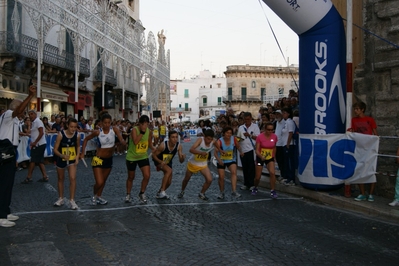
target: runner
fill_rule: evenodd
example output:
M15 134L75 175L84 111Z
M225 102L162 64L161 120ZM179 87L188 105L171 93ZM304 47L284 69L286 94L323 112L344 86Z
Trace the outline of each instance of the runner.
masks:
M139 124L132 129L130 137L128 146L128 150L126 158L126 164L128 172L128 177L126 181L126 191L127 189L125 200L126 204L131 202L131 195L130 195L133 185L133 181L135 177L135 171L138 164L143 176L139 197L142 203L146 203L147 199L144 193L148 184L150 176L150 166L147 151L149 147L154 153L155 149L152 143L152 133L148 128L150 121L148 115L142 115L139 119Z
M275 191L275 184L276 180L275 173L275 158L276 150L277 136L273 133L274 129L274 125L270 122L266 122L265 127L265 131L258 135L256 142L256 146L255 151L257 156L256 159L256 171L254 183L254 188L251 194L256 195L258 191L258 187L260 180L262 172L263 166L265 163L269 172L270 178L271 198L277 198L277 194Z
M116 126L115 128L111 126L112 118L107 112L101 116L101 126L98 130L94 130L93 133L85 137L82 147L82 151L80 155L80 159L84 159L85 151L86 146L88 141L96 137L99 145L96 151L96 156L94 156L91 163L95 179L95 184L93 187L93 196L91 202L92 205L96 205L99 204L104 205L108 203L106 200L101 197L105 184L110 173L112 169L114 146L115 148L115 142L116 136L121 143L126 144L118 128Z
M166 128L165 121L162 121L160 126L159 127L159 131L160 137L159 141L161 144L164 140L166 136Z
M233 129L229 126L225 126L222 131L222 137L218 140L218 144L225 153L223 155L219 152L214 151L214 155L217 161L218 161L217 166L219 178L218 182L219 184L220 194L218 195L218 199L224 199L225 195L224 188L225 168L227 167L231 174L232 197L238 198L242 195L236 192L237 176L237 153L236 151L237 149L242 157L243 155L241 148L237 139L233 134Z
M58 176L58 190L59 198L54 204L54 206L59 207L64 204L64 188L65 170L67 167L69 178L70 184L69 188L70 192L70 205L71 209L75 210L79 209L74 199L76 188L76 175L77 165L79 161L79 156L77 156L80 152L80 135L77 130L78 121L74 118L70 118L67 122L67 129L59 131L54 147L54 154L56 157L56 168Z
M166 140L159 145L155 152L153 152L152 157L155 165L158 171L162 171L164 174L162 181L161 187L157 194L157 199L169 199L169 197L165 192L167 188L171 185L173 171L172 166L172 162L174 157L177 152L178 154L180 163L184 162L186 156L182 151L182 146L178 140L178 132L174 130L168 132L168 140Z
M210 152L216 147L218 151L224 154L224 152L220 150L219 146L216 140L214 140L214 134L213 130L209 129L204 131L204 137L199 137L189 150L192 155L191 156L187 164L187 168L184 179L182 183L182 189L177 198L182 198L184 195L185 191L184 191L192 175L193 174L199 172L204 176L205 182L198 196L201 199L205 201L209 199L205 195L206 190L208 189L212 182L212 176L210 171L208 167L208 162L207 160Z
M153 128L153 136L154 140L153 144L154 142L153 146L155 146L159 145L159 122L157 121L155 121L155 124Z

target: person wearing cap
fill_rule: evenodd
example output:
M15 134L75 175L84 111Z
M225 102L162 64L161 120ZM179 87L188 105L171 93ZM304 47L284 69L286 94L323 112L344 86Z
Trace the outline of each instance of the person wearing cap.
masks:
M34 170L36 164L38 164L40 169L43 176L38 182L48 182L48 178L44 164L44 154L46 147L47 142L45 136L45 131L43 123L37 115L36 110L29 110L28 115L30 119L32 124L31 129L31 135L30 150L31 148L30 157L30 161L28 169L28 174L24 181L20 182L23 184L29 184L32 180L32 174Z
M1 175L0 182L0 227L10 227L15 226L15 221L19 219L18 216L11 214L11 210L10 208L16 169L16 156L6 162L0 164L0 171ZM36 94L36 86L31 85L29 88L29 95L22 101L15 99L9 104L9 110L2 113L0 117L1 121L0 132L0 139L3 140L8 139L16 149L19 143L19 123L18 116L22 114L29 103Z

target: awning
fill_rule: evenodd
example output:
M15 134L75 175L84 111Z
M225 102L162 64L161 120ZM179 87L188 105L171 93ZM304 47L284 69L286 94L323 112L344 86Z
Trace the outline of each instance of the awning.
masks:
M41 90L42 99L46 99L58 101L63 102L67 102L68 100L68 94L65 93L61 90L53 89L45 87L42 87Z
M0 89L0 98L15 99L22 100L22 101L27 98L27 94L21 93L16 92L2 89L1 91Z

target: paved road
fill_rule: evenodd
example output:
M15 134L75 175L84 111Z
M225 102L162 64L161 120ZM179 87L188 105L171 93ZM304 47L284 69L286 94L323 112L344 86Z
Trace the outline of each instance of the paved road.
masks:
M238 201L228 197L222 201L216 199L218 191L216 178L207 193L209 203L196 198L204 179L200 175L193 176L182 200L177 198L184 172L185 164L180 165L175 158L175 172L174 181L168 192L171 196L171 200L158 200L154 198L161 181L161 174L153 170L147 193L149 200L147 205L140 204L137 197L142 176L138 172L133 189L134 201L130 204L124 203L126 170L123 156L116 156L114 160L114 167L103 194L110 204L103 206L89 206L89 199L91 195L93 180L91 169L80 164L77 194L78 211L69 210L66 205L57 209L51 205L57 198L54 166L46 165L51 179L49 183L34 182L28 185L18 184L25 178L26 170L18 172L14 189L13 210L22 217L14 228L0 228L0 265L274 265L396 265L399 260L399 226L367 218L320 205L295 196L280 193L277 200L269 199L269 191L263 190L255 197L246 192ZM35 180L39 180L39 172L36 168L34 175ZM188 151L191 143L184 143L184 151ZM227 193L231 189L226 183Z

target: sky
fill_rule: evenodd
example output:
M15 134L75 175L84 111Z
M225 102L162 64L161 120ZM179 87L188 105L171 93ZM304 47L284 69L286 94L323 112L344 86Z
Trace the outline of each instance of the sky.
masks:
M276 15L260 0L140 0L140 19L146 30L146 37L151 30L155 36L163 29L166 37L165 50L170 50L171 62L171 79L191 78L198 75L203 70L210 70L213 75L224 76L224 72L229 65L280 66L287 66L284 56L289 64L298 64L298 36ZM268 18L272 28L276 35L276 42L266 18ZM277 42L280 43L281 49L284 55L280 52Z

